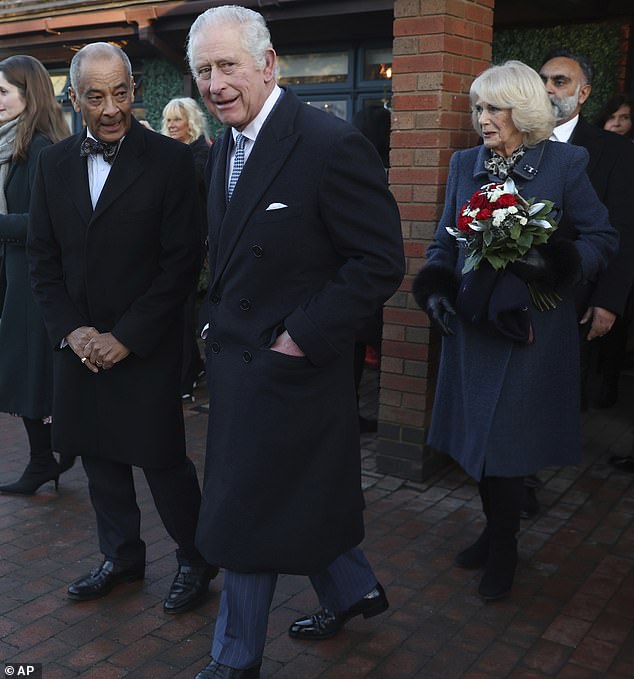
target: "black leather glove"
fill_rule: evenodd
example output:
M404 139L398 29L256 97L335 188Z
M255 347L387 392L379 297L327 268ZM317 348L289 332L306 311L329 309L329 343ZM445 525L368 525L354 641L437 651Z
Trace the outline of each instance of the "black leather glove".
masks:
M449 326L450 317L456 315L456 311L446 295L434 293L428 296L426 307L426 312L433 325L445 336L454 335L454 330Z
M551 263L547 261L540 251L532 247L522 256L509 265L509 270L526 283L530 283L540 281L550 283L553 274Z

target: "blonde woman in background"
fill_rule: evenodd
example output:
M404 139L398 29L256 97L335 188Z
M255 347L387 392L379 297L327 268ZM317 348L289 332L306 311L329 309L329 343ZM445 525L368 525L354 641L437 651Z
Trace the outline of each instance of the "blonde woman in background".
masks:
M161 133L183 143L188 144L193 152L202 206L206 203L206 190L204 178L204 171L210 146L205 118L199 105L191 97L173 98L163 108ZM200 355L196 338L196 294L194 290L187 300L185 311L185 333L183 353L183 363L181 393L184 400L193 400L193 391L197 383L204 375L205 367ZM201 247L202 249L206 233L201 235ZM201 261L205 252L201 249Z

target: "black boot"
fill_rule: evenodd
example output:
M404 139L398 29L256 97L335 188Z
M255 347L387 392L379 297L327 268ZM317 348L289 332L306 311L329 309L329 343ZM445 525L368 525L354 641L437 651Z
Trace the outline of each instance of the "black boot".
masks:
M482 567L486 564L488 559L490 538L488 526L486 526L481 534L474 543L462 551L458 553L454 559L454 564L459 567L467 569L478 569Z
M483 567L487 562L489 550L489 544L490 540L489 535L488 522L483 531L476 541L471 545L457 554L454 560L454 564L459 567L467 569L477 569ZM488 520L489 509L487 485L487 479L485 476L478 484L478 488L482 504L483 511Z
M485 570L477 592L484 600L491 601L506 597L511 591L518 559L516 535L519 529L520 519L520 506L523 495L523 477L488 477L489 523L489 551Z
M72 455L59 454L59 468L60 474L63 473L73 467L76 460L76 456Z
M52 480L55 484L55 490L58 490L58 483L60 468L51 451L51 424L44 424L41 420L22 417L27 433L30 445L30 460L21 477L15 482L0 487L0 492L15 494L32 495L45 483Z
M536 475L531 475L524 478L524 484L522 502L520 508L520 517L523 519L528 519L537 515L539 511L539 502L536 494L536 490L544 485Z

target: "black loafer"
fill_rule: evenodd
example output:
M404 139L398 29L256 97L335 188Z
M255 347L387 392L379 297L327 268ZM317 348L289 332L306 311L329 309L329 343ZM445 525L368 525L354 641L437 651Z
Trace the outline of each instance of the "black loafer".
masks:
M260 675L260 669L261 665L254 666L246 669L237 669L226 666L213 660L209 665L196 675L195 679L259 679Z
M145 564L140 564L133 567L123 569L119 568L110 560L106 559L99 567L94 569L88 574L69 585L67 592L68 598L79 601L86 601L100 598L106 596L117 584L133 582L144 578Z
M164 613L177 614L192 610L203 602L206 597L210 580L216 577L219 571L218 567L206 564L199 566L180 565L163 606Z
M362 614L364 618L374 617L388 609L389 603L383 587L378 583L371 591L347 610L339 613L332 612L327 609L322 609L316 613L296 620L289 628L289 635L294 638L313 640L322 640L334 637L351 618Z

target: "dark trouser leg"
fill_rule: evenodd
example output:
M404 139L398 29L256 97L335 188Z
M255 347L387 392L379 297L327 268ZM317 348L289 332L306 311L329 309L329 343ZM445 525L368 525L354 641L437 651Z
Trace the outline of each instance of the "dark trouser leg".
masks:
M627 337L627 328L622 318L617 318L611 330L605 336L593 341L598 342L599 362L598 370L601 377L598 396L593 403L594 407L601 408L610 408L617 402L620 372L625 357Z
M100 549L106 558L113 561L117 566L125 569L145 563L145 544L140 538L140 512L137 504L131 465L93 457L83 456L82 462L88 478L90 496L96 515Z
M245 669L261 664L266 639L269 611L277 580L277 573L261 573L246 574L225 570L224 583L214 634L211 653L213 659L226 666L239 669Z
M588 393L593 369L596 365L595 345L593 341L587 341L588 323L580 326L580 342L579 346L580 352L580 396L581 400L580 405L581 412L587 410L589 397Z
M377 585L377 579L370 565L361 549L354 548L341 555L330 564L326 570L320 573L310 576L311 583L317 594L320 604L324 608L334 612L345 611L361 599Z
M195 467L189 458L184 458L183 462L176 466L166 469L154 469L144 468L144 472L158 512L167 531L178 546L177 556L180 565L192 565L205 561L195 545L195 533L200 509L201 495Z
M523 477L486 477L488 514L489 551L484 574L479 587L479 595L488 600L499 599L509 594L512 586L517 562L517 544L516 535L519 529L521 503L523 496Z

